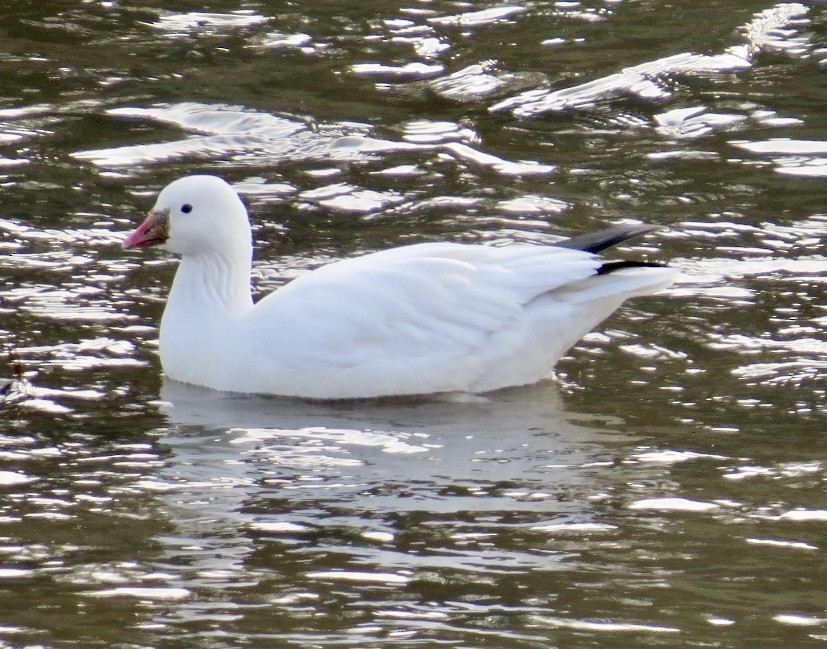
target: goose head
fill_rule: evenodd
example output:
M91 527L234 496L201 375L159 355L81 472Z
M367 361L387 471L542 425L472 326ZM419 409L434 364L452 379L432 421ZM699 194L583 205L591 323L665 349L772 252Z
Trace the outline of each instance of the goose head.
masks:
M222 257L249 257L251 249L251 233L246 209L234 189L225 181L219 177L207 175L194 175L181 178L169 184L162 190L144 222L123 242L124 249L159 246L171 252L185 257L217 254Z

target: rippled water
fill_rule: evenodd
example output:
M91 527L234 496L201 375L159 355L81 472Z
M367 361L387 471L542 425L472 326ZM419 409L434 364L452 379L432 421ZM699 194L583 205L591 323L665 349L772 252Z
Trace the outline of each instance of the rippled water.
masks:
M813 647L825 645L825 390L827 386L827 188L827 16L824 3L621 1L512 4L420 3L5 3L0 13L0 339L4 352L0 438L0 647L448 646L453 647ZM426 400L323 404L219 394L162 381L156 350L157 326L175 263L160 252L125 253L118 245L168 180L193 172L219 173L235 184L251 208L257 241L255 291L265 293L329 259L416 241L549 242L629 218L668 226L625 253L670 262L685 272L665 295L630 302L559 364L558 381L462 401Z

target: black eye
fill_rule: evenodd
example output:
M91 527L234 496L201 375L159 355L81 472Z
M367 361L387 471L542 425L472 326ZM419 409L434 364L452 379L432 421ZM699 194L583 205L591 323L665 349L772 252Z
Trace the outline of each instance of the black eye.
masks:
M181 212L186 214L190 213L193 209L192 205L187 203L181 206Z

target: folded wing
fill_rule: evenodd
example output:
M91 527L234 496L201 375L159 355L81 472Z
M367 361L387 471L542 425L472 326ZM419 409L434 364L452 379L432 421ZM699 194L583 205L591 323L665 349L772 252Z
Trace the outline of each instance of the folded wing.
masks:
M300 277L259 302L250 314L255 340L270 341L255 352L262 355L278 349L277 357L297 374L341 392L349 386L362 395L369 384L378 395L451 391L480 391L536 381L549 373L558 357L630 295L652 292L667 283L671 270L660 268L633 268L600 274L602 261L591 252L563 247L516 245L501 247L440 243L408 246L331 264ZM289 353L291 349L303 350L302 355Z

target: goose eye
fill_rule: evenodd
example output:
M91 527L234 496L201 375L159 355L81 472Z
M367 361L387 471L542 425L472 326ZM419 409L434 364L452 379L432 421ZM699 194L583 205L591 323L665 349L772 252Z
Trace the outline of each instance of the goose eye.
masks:
M187 203L181 206L181 212L186 214L191 213L193 209L192 205Z

